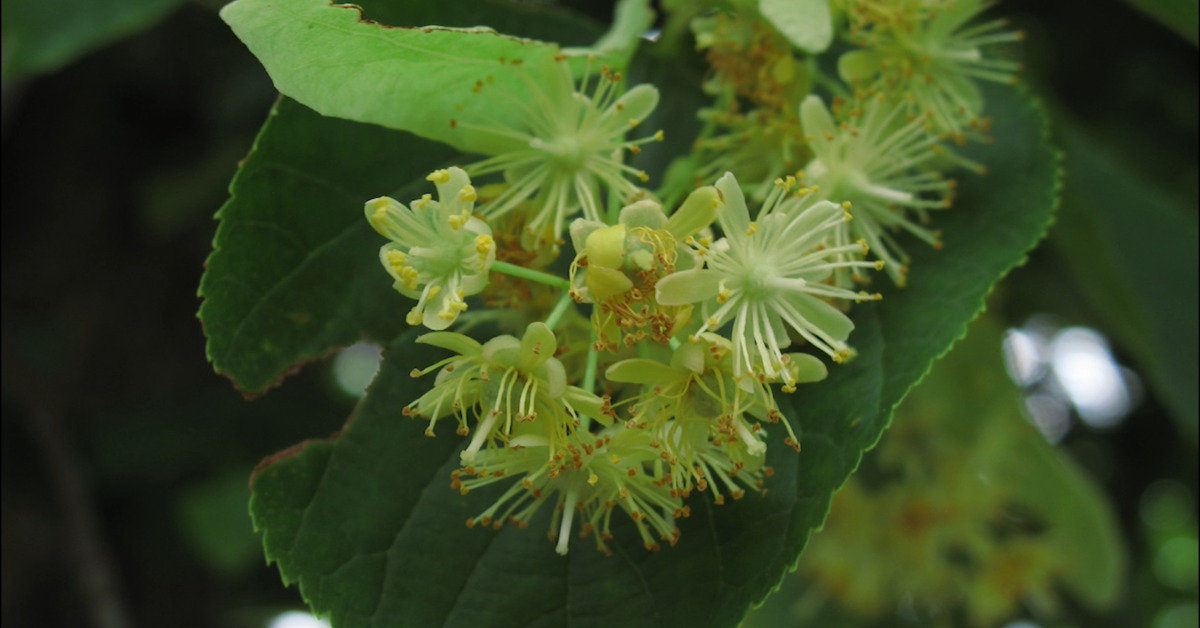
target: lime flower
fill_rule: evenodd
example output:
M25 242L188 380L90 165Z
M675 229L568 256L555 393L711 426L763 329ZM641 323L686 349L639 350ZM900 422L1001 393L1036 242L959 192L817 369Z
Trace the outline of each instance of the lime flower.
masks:
M658 104L658 92L652 85L640 85L622 93L619 74L601 66L599 78L593 85L589 71L577 89L565 56L559 55L542 67L530 67L523 75L531 95L527 102L488 82L480 81L475 88L476 93L494 94L495 106L513 108L524 123L517 127L489 126L452 120L450 124L463 133L465 147L492 156L466 167L473 177L502 172L508 187L479 209L490 220L517 210L529 212L524 221L525 246L532 249L556 245L563 232L565 219L581 209L586 219L602 219L601 189L623 201L639 195L641 191L625 177L633 176L645 182L645 173L623 163L624 151L637 153L641 144L662 139L661 131L652 136L632 141L624 139L625 133L644 119Z
M762 201L770 190L775 179L797 170L808 157L805 138L797 113L797 108L794 104L789 110L774 111L762 108L743 113L736 110L702 110L699 115L719 128L719 132L696 139L695 148L703 156L694 171L696 180L707 180L729 171L739 174L745 182L741 186L755 200Z
M365 215L375 231L391 240L380 249L380 261L393 279L393 286L399 293L418 300L406 318L410 325L423 324L430 329L441 330L450 326L461 312L467 309L464 297L480 292L488 283L488 271L495 258L495 248L490 227L484 221L472 216L476 193L465 171L458 168L434 171L426 178L436 184L439 199L435 202L428 194L406 206L389 197L382 197L366 202Z
M610 428L594 435L575 433L565 447L556 450L541 436L520 436L512 439L507 447L481 451L470 465L452 473L452 486L464 494L478 488L517 477L520 481L512 483L498 499L478 516L467 520L468 527L480 524L500 528L506 521L524 528L540 507L554 497L555 509L549 533L550 540L557 539L556 551L561 555L567 554L571 534L577 514L581 522L579 536L583 538L594 532L597 548L611 554L605 542L612 538L609 530L614 509L619 507L634 521L647 549L659 550L659 539L673 546L680 536L673 520L688 515L688 509L654 477L645 472L645 465L657 458L658 452L650 446L651 437L643 431Z
M905 0L893 3L881 3L870 0L850 0L847 7L851 25L851 39L867 47L844 54L839 60L839 72L847 82L873 86L903 95L903 101L916 113L927 114L930 125L961 143L966 139L966 131L987 125L980 117L983 99L973 79L1012 83L1021 65L1010 60L985 58L984 49L994 45L1021 41L1023 34L1006 30L1005 20L995 20L971 26L966 25L993 3L987 0Z
M924 130L922 117L908 120L901 105L885 101L881 95L869 95L849 108L836 101L835 106L847 113L847 120L839 126L818 96L807 96L799 109L814 157L803 171L803 181L812 186L818 198L851 202L855 219L838 227L835 242L842 245L861 239L866 241L872 252L883 261L894 282L902 286L905 280L907 256L889 232L902 229L936 247L940 247L939 234L913 221L905 212L914 211L923 216L927 210L948 208L953 200L954 183L928 167L931 161L945 154ZM837 285L848 286L852 279L863 280L846 268L839 273Z
M760 19L719 12L711 16L695 18L692 22L698 49L706 51L706 58L715 77L704 86L711 92L731 90L733 94L723 94L747 99L755 105L776 113L790 107L811 87L811 78L805 65L794 57L792 46L788 39L770 24Z
M430 422L425 434L431 437L437 420L450 414L457 415L459 435L470 434L469 418L476 419L472 437L461 458L467 464L486 446L501 444L520 434L538 434L550 443L551 453L566 445L568 436L579 424L579 411L602 421L607 410L603 400L591 393L568 384L564 366L554 355L557 348L556 337L545 323L536 322L529 325L520 340L508 335L498 336L483 344L465 335L446 331L426 333L415 341L449 350L454 354L412 374L415 378L439 369L433 387L403 410L405 415L429 417Z
M664 452L659 456L670 465L670 483L673 494L686 497L695 485L701 491L711 488L718 503L724 502L719 486L725 486L737 500L743 493L733 480L738 480L748 487L757 489L766 445L758 421L778 422L782 419L769 386L753 378L737 378L733 370L731 341L715 334L705 333L694 343L683 343L674 350L669 364L646 358L632 358L612 364L604 375L609 382L642 384L644 390L633 399L626 427L645 430L654 435L653 446ZM793 354L788 377L792 382L813 382L824 378L828 371L818 358L805 354ZM783 420L788 435L783 442L798 451L799 442L790 425ZM709 479L719 480L709 485Z
M699 240L698 248L706 267L674 273L657 282L657 298L661 304L674 305L715 300L716 308L705 320L692 339L705 331L718 329L730 317L734 318L731 334L734 373L769 380L781 380L790 388L795 382L790 374L791 360L782 351L790 345L789 328L838 362L850 356L850 350L845 341L854 326L851 320L826 300L835 299L855 301L872 300L880 297L824 283L837 268L873 266L868 262L835 260L837 256L856 248L866 250L865 242L843 246L826 246L838 226L850 218L842 207L826 200L810 204L803 198L786 197L792 181L779 181L767 200L756 222L751 222L743 194L733 174L727 173L715 184L725 200L717 219L725 236L709 245Z
M691 307L664 307L655 300L655 288L659 279L679 270L691 268L697 264L691 249L684 244L686 239L709 225L715 217L719 194L711 185L694 190L669 220L658 203L648 200L639 201L622 209L617 224L609 225L579 218L572 223L570 232L577 255L571 266L572 295L577 301L594 303L592 318L599 347L615 351L621 342L627 345L646 338L665 345L690 313Z

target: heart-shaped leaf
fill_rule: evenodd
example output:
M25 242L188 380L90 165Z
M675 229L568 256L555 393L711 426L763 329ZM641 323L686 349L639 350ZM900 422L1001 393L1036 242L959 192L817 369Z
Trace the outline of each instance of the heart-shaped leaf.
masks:
M794 563L812 530L822 523L832 495L887 426L892 410L982 308L986 293L1041 237L1051 219L1059 184L1057 157L1045 140L1043 115L1025 96L997 87L986 94L994 119L995 146L972 147L970 156L988 163L989 174L963 180L957 208L939 217L945 250L915 250L907 289L886 288L884 301L854 308L856 360L832 369L828 379L784 398L783 409L802 439L800 455L783 446L769 448L769 463L776 469L765 493L718 507L699 495L691 501L691 517L680 521L682 536L676 547L654 553L644 550L630 523L614 524L613 556L605 556L578 542L564 559L542 535L551 514L543 510L528 529L468 529L463 523L496 497L495 491L479 490L464 496L448 487L462 441L452 436L423 437L424 425L401 416L400 410L429 383L409 378L410 369L433 362L408 334L390 344L382 370L347 427L333 440L308 442L266 460L252 479L252 512L270 560L277 562L286 582L299 582L301 594L317 612L330 615L336 628L367 626L736 626L750 605L763 600Z

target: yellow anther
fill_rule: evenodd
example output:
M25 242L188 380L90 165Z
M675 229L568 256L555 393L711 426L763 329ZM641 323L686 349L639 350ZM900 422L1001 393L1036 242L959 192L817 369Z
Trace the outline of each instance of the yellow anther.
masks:
M481 234L475 237L475 250L481 255L487 255L494 247L494 240L489 234Z
M867 241L864 239L858 239L857 244L862 248L862 254L866 255L869 251L869 247Z
M424 210L432 201L432 196L429 194L424 194L421 198L417 200L412 203L412 207L416 210Z
M386 205L379 204L377 203L374 211L371 217L371 222L376 225L383 224L386 222L387 214L387 209Z
M463 202L474 202L477 198L476 190L471 184L467 184L459 191L458 196L459 200Z
M440 169L429 174L426 178L426 180L436 183L445 183L449 181L450 177L449 171L445 169Z
M885 262L882 260L877 260L874 264L874 268L877 270L881 270L884 268Z
M840 206L845 210L850 210L852 206L851 202L847 201L843 201Z
M653 137L657 141L663 141L664 139L664 132L661 130L657 130Z
M750 236L755 233L758 227L757 222L750 222L748 228L746 232L746 236Z
M406 260L407 256L404 252L393 249L389 249L385 254L388 264L399 274L406 266Z
M635 118L631 118L627 121L629 122L629 126L632 127L636 126L639 124L639 120Z
M642 182L648 181L649 178L647 173L643 171L637 171L636 175L640 181L644 181Z
M448 217L447 221L450 227L454 230L460 229L466 222L470 215L462 214L455 214Z
M593 486L598 482L599 478L595 473L591 473L588 478L587 483Z

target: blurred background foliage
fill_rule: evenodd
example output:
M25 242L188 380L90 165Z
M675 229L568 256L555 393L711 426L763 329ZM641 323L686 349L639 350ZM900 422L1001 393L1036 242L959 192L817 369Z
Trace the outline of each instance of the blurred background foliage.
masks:
M260 628L299 601L264 561L246 511L248 474L265 454L337 431L355 402L353 374L340 386L333 364L370 371L374 355L368 348L301 371L287 388L248 403L206 364L195 290L229 180L276 96L263 70L215 14L221 2L165 0L5 0L3 8L3 113L2 416L3 454L0 619L6 626L154 626ZM1006 1L998 8L1026 33L1024 82L1048 104L1068 172L1062 207L1048 242L997 289L986 317L948 360L897 414L895 426L837 499L827 532L816 535L797 572L745 625L954 625L1183 627L1197 624L1197 4L1186 0ZM1002 590L1004 612L975 613L988 589L968 586L963 596L920 600L922 577L937 570L937 561L922 561L927 571L897 571L889 549L915 537L894 532L878 497L889 486L930 499L958 494L945 470L964 464L1007 469L1022 506L1001 525L988 525L982 547L1003 547L1016 531L1041 544L1035 554L1053 565ZM1054 357L1069 339L1089 339L1092 355L1108 354L1126 405L1106 412L1071 394L1071 376ZM878 588L874 607L838 604L852 599L825 561ZM1094 535L1100 566L1081 571L1064 559L1082 552L1062 539L1063 530ZM913 470L914 433L954 418L972 429L932 429L930 456ZM579 1L564 3L605 22L612 8ZM973 565L1013 553L977 550ZM933 475L914 485L897 468ZM1006 327L1007 371L1001 369L1001 335ZM1116 512L1110 526L1103 522L1106 500ZM948 536L970 536L967 529L947 525ZM958 555L945 569L964 569Z

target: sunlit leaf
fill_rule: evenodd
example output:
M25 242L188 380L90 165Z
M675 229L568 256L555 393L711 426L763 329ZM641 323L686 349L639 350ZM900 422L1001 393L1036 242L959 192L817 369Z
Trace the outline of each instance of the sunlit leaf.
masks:
M265 0L237 0L221 10L222 17L265 67L279 91L322 114L406 131L462 148L463 132L456 131L452 121L492 126L521 123L519 107L491 107L489 98L473 92L477 85L501 83L512 99L530 99L524 64L535 65L559 53L557 45L502 34L489 27L453 28L443 26L395 27L363 19L360 9L353 5L333 5L327 0L292 0L284 3ZM454 19L451 5L442 7L449 19L439 21L442 25Z

